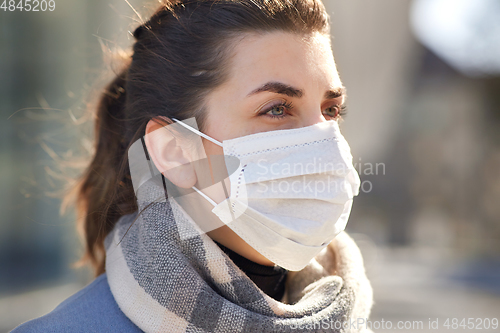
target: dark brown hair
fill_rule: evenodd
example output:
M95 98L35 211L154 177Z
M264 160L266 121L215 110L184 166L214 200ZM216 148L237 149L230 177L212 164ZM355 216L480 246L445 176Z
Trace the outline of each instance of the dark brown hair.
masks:
M204 115L203 101L208 93L227 79L232 47L244 33L262 33L281 31L303 34L315 32L329 34L329 19L321 0L172 0L163 3L147 22L137 28L133 34L136 39L129 64L103 91L95 114L95 150L92 161L83 174L76 188L76 202L80 217L79 228L85 240L85 253L80 262L92 264L96 276L105 271L104 238L112 229L120 216L137 211L137 205L127 163L127 151L129 146L143 135L148 121L159 116L182 119L195 116L199 127L203 131Z

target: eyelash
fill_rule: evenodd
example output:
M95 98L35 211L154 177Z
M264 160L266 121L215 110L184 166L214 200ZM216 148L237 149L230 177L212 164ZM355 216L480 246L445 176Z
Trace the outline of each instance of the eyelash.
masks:
M283 113L283 115L272 115L268 114L273 108L282 107L287 108L285 109L290 110L294 108L293 104L290 102L281 102L281 103L274 105L270 107L261 113L261 115L264 115L269 117L273 119L278 119L283 118L289 115L288 113Z
M290 110L294 108L293 104L290 102L283 102L278 104L277 104L270 107L264 111L259 115L261 115L269 117L273 119L281 119L289 115L288 113L284 113L283 115L272 115L268 114L268 112L277 107L284 107L288 110ZM346 115L347 111L347 108L345 104L341 105L337 104L332 106L333 107L337 107L339 108L338 113L336 119L341 118Z
M347 106L344 104L340 105L336 104L338 105L334 105L333 107L338 107L338 113L336 118L341 118L347 114Z

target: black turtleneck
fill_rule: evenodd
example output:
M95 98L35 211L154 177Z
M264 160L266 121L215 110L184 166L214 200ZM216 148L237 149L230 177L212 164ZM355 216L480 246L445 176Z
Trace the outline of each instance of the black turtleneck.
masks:
M263 292L276 300L280 301L284 294L286 277L288 270L276 265L277 266L267 266L256 263L244 257L219 243L214 241L229 257Z

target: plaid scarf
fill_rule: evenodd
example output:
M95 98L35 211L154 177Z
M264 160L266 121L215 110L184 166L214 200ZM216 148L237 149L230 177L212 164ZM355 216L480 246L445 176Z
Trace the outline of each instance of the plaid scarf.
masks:
M143 201L138 203L141 214L126 215L120 219L105 240L107 277L112 294L123 313L142 330L146 332L353 332L366 332L366 325L358 324L368 317L372 303L372 289L365 275L361 254L352 239L343 231L301 271L288 273L283 300L279 302L262 292L205 233L196 233L197 225L174 199L151 200L162 196L162 191L155 186L141 187Z

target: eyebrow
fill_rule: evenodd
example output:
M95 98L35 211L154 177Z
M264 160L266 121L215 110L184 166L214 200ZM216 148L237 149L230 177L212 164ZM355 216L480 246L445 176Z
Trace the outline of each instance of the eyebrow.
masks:
M252 91L246 97L262 92L271 92L286 95L290 97L295 97L299 98L304 95L304 91L289 85L279 82L271 81L273 82L268 82ZM346 90L343 86L338 88L332 89L326 91L324 97L326 99L332 99L341 97L345 95Z
M333 99L341 97L346 95L346 88L343 86L340 87L332 89L326 91L324 97L326 99Z

